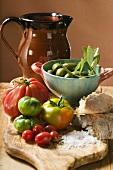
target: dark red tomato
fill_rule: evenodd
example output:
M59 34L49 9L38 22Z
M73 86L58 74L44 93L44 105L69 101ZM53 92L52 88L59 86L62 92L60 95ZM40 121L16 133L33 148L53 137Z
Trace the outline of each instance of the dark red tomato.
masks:
M58 140L59 139L59 135L57 131L52 131L50 132L51 138L51 140Z
M41 125L35 125L32 130L33 132L34 137L35 136L40 133L45 131L45 128Z
M33 132L30 130L25 130L22 134L22 138L27 141L29 141L33 139Z
M47 144L49 144L49 143L51 140L51 136L49 132L42 132L38 134L35 136L35 141L39 146L43 146Z
M48 125L46 126L45 127L45 131L50 132L54 130L55 131L56 131L56 127L52 125Z

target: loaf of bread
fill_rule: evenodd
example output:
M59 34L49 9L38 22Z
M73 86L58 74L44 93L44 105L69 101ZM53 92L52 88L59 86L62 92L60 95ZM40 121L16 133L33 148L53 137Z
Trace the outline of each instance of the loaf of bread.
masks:
M80 114L91 114L100 113L104 113L108 112L113 109L113 98L112 96L105 93L99 93L93 92L93 93L84 98L80 100L79 105L77 112Z
M76 115L73 121L75 123L73 124L78 124L79 126L90 134L97 137L97 138L101 140L108 139L113 139L113 98L112 96L105 93L99 93L93 92L93 93L89 95L85 98L81 99L79 104L80 104L78 108L76 109L75 113Z

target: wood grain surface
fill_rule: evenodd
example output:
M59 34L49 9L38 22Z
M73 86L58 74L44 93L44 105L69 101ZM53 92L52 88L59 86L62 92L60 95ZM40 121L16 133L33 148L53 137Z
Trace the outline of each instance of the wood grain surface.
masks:
M0 133L0 170L4 170L8 169L13 170L35 170L36 168L32 166L32 165L27 162L17 158L11 156L6 153L5 148L4 142L3 139L4 133L6 129L8 122L7 116L8 115L4 114L3 108L1 102L1 97L3 92L7 87L10 84L6 83L0 83L0 130L1 128ZM113 140L108 140L108 153L106 157L100 161L93 163L91 163L87 165L81 166L82 167L75 169L78 170L109 170L113 170ZM107 92L105 93L112 94L113 96L113 87L101 87L102 92Z

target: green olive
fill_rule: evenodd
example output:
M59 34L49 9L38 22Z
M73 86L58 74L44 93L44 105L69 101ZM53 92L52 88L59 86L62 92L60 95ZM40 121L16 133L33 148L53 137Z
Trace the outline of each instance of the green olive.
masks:
M57 69L62 67L62 64L60 63L56 63L52 65L52 70L54 73Z
M81 76L88 76L88 72L84 71L81 73Z
M69 73L68 73L63 77L68 78L74 78L74 75L73 75Z
M60 68L56 71L56 75L62 77L64 77L67 72L66 71L64 68Z
M71 71L75 71L74 70L77 64L75 63L65 63L62 65Z
M46 71L51 74L54 72L51 70Z
M80 75L80 72L78 71L76 71L76 75L73 71L72 73L74 76L79 75Z

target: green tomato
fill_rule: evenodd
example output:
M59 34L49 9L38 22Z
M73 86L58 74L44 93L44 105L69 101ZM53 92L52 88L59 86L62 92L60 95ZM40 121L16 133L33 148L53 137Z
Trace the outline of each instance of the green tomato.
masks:
M33 127L37 124L39 124L39 119L35 117L30 117L31 125L31 127Z
M42 104L41 104L39 100L33 97L25 96L21 98L18 102L18 108L20 112L24 115L31 116L36 116L39 112L40 114Z
M58 129L62 129L65 128L70 124L72 120L74 115L74 111L73 109L66 100L57 98L53 98L49 100L42 105L42 108L41 113L43 117L43 118L47 123L55 126L57 130Z
M16 117L13 122L14 123L14 127L18 130L19 133L21 133L25 130L29 130L33 128L33 126L34 126L39 123L38 119L36 117L28 118L24 117L26 116L21 115L17 117Z

